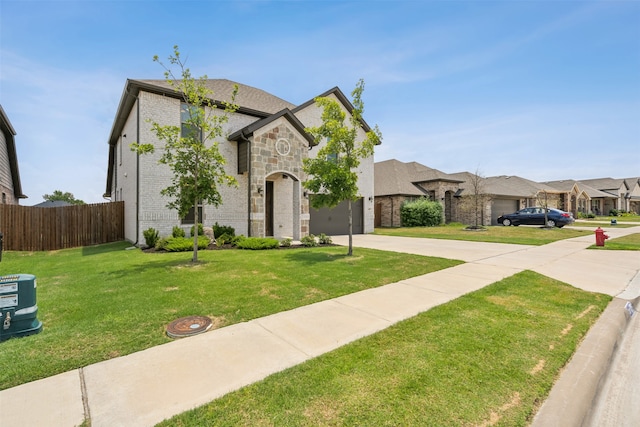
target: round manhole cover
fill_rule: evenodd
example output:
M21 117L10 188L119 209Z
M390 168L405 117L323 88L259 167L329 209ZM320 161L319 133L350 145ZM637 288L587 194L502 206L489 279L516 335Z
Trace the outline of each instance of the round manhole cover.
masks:
M212 326L212 322L210 318L203 316L189 316L184 318L176 319L167 326L167 336L174 338L180 338L195 335L207 331Z

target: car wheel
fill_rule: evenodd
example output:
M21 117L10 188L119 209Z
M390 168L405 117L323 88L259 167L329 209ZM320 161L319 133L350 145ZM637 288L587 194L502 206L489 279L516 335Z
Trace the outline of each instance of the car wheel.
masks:
M508 219L503 219L502 224L505 226L509 226L511 225L511 221Z
M555 221L550 219L548 220L547 221L547 226L550 227L555 227L556 225Z

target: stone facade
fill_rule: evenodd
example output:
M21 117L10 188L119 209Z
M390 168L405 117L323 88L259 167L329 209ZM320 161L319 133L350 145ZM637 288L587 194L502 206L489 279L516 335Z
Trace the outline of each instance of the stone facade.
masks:
M253 142L251 146L251 196L252 203L250 211L251 217L251 235L265 235L265 205L266 185L267 181L273 183L274 230L272 236L277 237L291 237L296 240L309 233L309 200L301 196L301 183L305 178L302 168L302 160L308 157L308 146L303 138L287 124L285 119L279 119L267 128L254 132Z

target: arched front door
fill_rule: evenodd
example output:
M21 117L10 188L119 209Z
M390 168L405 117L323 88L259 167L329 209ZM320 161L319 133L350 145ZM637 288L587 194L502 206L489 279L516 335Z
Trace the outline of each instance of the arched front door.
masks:
M282 238L291 238L299 241L301 229L300 223L301 215L301 190L300 181L292 175L286 172L277 172L266 177L265 182L264 207L264 235L269 237Z

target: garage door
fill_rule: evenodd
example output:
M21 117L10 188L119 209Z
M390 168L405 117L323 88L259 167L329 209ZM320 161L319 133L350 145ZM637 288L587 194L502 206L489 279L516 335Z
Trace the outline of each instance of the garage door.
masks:
M348 234L348 202L344 201L333 209L323 208L317 210L311 207L310 210L310 233L316 235L323 233L327 235L344 235ZM364 230L363 221L363 200L362 198L352 203L352 228L353 234L363 234Z
M495 199L492 201L491 222L492 225L497 225L497 218L503 214L506 214L516 212L518 209L518 200L508 199Z

